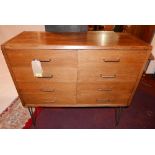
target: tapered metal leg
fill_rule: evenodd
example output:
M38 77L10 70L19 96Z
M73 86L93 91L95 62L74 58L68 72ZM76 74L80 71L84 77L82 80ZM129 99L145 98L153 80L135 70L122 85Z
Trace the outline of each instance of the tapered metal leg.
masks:
M34 113L32 107L28 107L29 112L32 120L33 125L35 126L36 124L36 116L35 118Z
M122 111L123 110L122 107L119 107L115 109L115 126L117 127L119 123L121 117Z

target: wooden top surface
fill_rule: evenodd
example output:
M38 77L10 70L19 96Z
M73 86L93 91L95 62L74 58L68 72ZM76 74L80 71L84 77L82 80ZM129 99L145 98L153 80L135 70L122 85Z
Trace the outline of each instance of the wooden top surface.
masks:
M151 46L143 41L127 33L120 33L116 32L102 31L81 32L57 33L45 32L41 32L35 31L37 32L30 31L32 32L25 31L23 32L2 45L4 48L11 49L151 49Z

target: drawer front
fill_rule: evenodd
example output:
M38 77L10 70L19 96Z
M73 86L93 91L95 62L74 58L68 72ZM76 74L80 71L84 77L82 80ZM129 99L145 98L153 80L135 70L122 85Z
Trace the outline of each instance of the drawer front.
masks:
M48 107L57 106L57 107L61 106L74 105L76 102L76 98L75 94L51 94L47 93L29 94L25 93L27 94L21 94L22 96L22 98L25 104L25 106L44 106L42 107L46 106Z
M117 92L122 93L120 94L125 93L131 93L134 87L134 83L132 82L104 82L100 83L79 83L77 87L77 90L78 94L83 94L87 93L91 95L92 94L111 94Z
M61 67L76 67L77 65L77 54L75 50L8 50L7 53L8 58L11 65L12 66L20 66L24 67L31 66L31 61L35 59L40 60L43 66Z
M130 96L130 95L131 94L127 93L120 95L119 91L118 93L111 93L107 94L109 93L103 94L92 94L88 93L78 94L77 101L78 104L84 105L88 106L86 105L95 106L127 106L128 104L128 100Z
M54 94L61 95L65 95L69 94L74 96L76 95L76 83L55 83L47 82L39 83L35 82L37 83L29 82L18 82L17 84L19 89L21 93L28 94L37 94L42 93L52 95L56 95Z
M131 82L135 82L137 78L139 71L138 73L134 72L132 73L134 74L131 74L121 73L117 71L113 71L104 69L103 70L99 69L87 68L83 68L85 69L80 69L78 72L78 82L106 82L110 81L113 82L120 82L118 81L126 82L124 81Z
M111 74L124 75L128 76L130 75L137 76L140 71L140 68L135 66L131 65L127 67L126 65L126 67L122 66L116 67L117 66L113 67L112 65L106 65L103 67L88 67L90 66L84 67L79 67L79 75L83 74L83 72L86 74L93 74L93 73L95 74L100 73L98 74L102 74L106 75L105 74L109 75Z
M14 74L15 78L17 82L23 81L24 82L42 82L46 81L53 82L76 82L77 78L77 70L76 68L62 67L63 68L57 67L54 68L50 67L45 67L44 69L43 78L34 77L33 72L31 67L12 67L12 70Z
M141 66L146 58L146 51L132 50L133 51L127 50L80 50L79 49L78 54L79 67L97 67L112 66L117 68L118 67L129 67L132 65L134 65L134 67L138 67Z

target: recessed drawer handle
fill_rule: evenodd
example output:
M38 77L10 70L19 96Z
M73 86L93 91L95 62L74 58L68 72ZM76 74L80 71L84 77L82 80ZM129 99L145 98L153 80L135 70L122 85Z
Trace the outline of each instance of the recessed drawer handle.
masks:
M46 104L55 103L57 101L55 100L51 101L45 101L42 103Z
M116 75L106 75L100 74L100 77L103 78L116 78Z
M112 91L112 89L107 89L99 88L96 90L101 91Z
M53 78L53 75L45 75L43 76L39 76L36 78Z
M120 59L119 58L115 59L105 59L104 57L103 61L106 62L120 62Z
M40 62L51 62L51 59L43 60L39 59Z
M55 92L55 89L40 89L40 91L45 92Z
M100 103L111 102L111 100L109 99L96 99L96 102Z

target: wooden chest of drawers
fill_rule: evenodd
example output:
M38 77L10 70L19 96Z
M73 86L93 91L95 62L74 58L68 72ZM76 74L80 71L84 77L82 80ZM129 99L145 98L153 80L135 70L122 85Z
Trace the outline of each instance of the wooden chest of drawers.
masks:
M2 50L9 68L11 74L23 105L25 106L38 107L36 106L49 107L106 107L104 106L111 107L126 106L130 105L131 101L144 69L146 63L150 55L151 47L147 44L140 40L139 40L128 34L123 33L105 32L70 33L58 33L36 32L24 32L2 45ZM32 70L31 61L35 59L39 60L41 62L43 70L43 77L34 77Z

